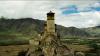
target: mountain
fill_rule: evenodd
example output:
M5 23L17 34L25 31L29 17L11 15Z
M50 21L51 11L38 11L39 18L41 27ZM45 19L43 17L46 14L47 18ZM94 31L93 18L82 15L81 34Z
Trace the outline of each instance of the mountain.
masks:
M96 26L94 27L84 28L85 31L88 32L91 36L96 37L100 37L100 26Z
M2 40L7 39L5 40L12 39L14 40L19 39L29 39L35 37L37 37L38 34L42 32L44 28L43 29L45 21L36 19L28 18L13 19L7 19L3 18L5 19L0 19L0 40ZM85 36L89 36L89 34L85 31L84 31L81 29L80 29L73 27L66 27L59 25L55 26L57 27L57 32L60 36L61 34L61 38L68 36L66 35L73 36L83 36L81 37Z
M75 27L68 27L60 26L58 25L57 29L59 34L64 37L67 36L75 36L86 37L90 36L90 34L83 30Z

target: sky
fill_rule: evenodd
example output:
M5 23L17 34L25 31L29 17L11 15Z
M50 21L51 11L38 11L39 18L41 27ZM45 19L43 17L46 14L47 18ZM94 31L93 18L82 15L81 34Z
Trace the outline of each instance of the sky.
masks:
M72 27L82 28L93 27L99 25L100 25L100 0L0 0L0 16L3 16L9 18L13 18L17 19L20 18L31 17L35 19L44 20L46 20L46 16L47 12L51 11L50 10L54 12L55 14L55 23L61 25L65 26L66 27L70 27L74 26Z

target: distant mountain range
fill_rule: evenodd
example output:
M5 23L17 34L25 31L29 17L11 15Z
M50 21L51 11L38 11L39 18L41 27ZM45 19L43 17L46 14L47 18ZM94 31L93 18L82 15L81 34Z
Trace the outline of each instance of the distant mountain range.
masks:
M13 19L9 19L1 18L0 21L0 40L9 39L17 39L15 38L20 39L25 39L23 38L28 39L35 37L40 33L43 31L44 27L44 25L45 21L36 19L28 18ZM98 37L100 36L100 27L99 26L90 28L78 29L80 28L70 27L66 27L59 25L57 25L57 32L61 37L62 38L68 36L72 36L87 37L92 37L90 36L95 37L93 36Z
M86 28L82 29L89 33L92 37L100 37L100 26L97 26L93 27Z

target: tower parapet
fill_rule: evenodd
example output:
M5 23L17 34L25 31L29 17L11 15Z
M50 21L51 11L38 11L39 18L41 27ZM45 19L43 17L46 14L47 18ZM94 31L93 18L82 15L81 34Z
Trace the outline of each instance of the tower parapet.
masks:
M47 13L47 20L54 20L54 17L55 13L54 13L51 11Z

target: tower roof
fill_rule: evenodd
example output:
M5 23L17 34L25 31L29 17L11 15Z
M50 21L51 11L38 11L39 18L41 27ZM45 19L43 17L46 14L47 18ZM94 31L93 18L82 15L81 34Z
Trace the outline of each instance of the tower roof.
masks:
M47 15L51 15L55 14L55 13L51 11L47 13Z
M49 13L53 13L51 10Z

